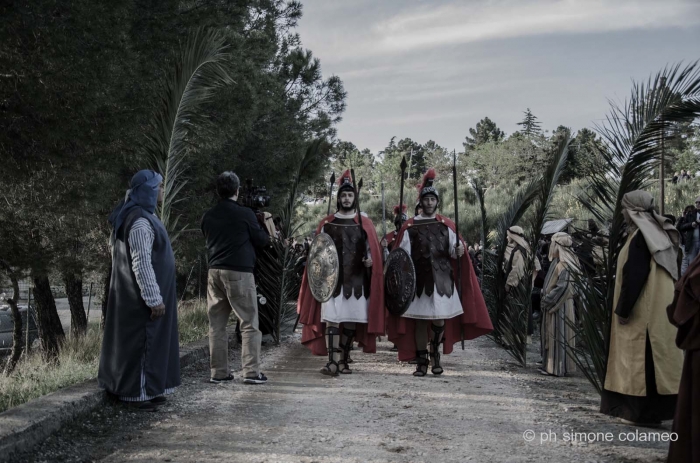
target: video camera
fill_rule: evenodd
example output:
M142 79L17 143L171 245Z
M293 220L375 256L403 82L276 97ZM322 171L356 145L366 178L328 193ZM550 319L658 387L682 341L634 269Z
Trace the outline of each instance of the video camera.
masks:
M246 188L239 194L238 203L243 206L251 208L255 210L265 207L269 207L271 203L271 196L267 194L267 190L265 186L253 186L253 179L246 179Z

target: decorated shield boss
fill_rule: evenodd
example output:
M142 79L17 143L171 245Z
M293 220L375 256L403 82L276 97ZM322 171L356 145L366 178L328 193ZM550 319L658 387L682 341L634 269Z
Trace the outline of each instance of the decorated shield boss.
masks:
M410 304L414 297L416 288L416 281L414 264L409 254L403 248L394 248L387 258L384 271L385 289L385 302L387 309L392 315L401 316L407 311Z
M330 299L337 285L339 277L339 260L335 244L331 237L327 234L322 232L315 237L310 247L309 254L307 261L307 277L309 284L310 290L314 298L321 303L326 302Z

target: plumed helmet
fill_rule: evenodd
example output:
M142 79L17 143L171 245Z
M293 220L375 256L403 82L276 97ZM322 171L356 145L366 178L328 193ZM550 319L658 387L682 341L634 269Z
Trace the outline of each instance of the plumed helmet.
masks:
M351 174L351 170L346 170L338 180L337 203L337 208L339 211L341 207L340 200L340 194L345 191L353 191L357 197L357 192L353 183ZM353 205L353 209L356 205L357 199L356 196Z
M435 196L439 201L439 195L437 190L434 185L434 181L436 177L436 172L432 167L424 174L423 179L419 187L419 202L425 195L431 194Z

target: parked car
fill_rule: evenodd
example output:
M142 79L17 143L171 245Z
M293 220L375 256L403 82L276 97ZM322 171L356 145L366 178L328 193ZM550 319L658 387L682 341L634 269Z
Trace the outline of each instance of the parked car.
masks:
M13 341L13 335L14 323L11 310L8 305L0 306L0 354L8 353L12 349ZM38 331L35 320L34 310L32 307L29 325L29 342L31 346L38 338ZM27 317L27 306L19 306L20 314L22 319L23 337L23 342L25 342Z

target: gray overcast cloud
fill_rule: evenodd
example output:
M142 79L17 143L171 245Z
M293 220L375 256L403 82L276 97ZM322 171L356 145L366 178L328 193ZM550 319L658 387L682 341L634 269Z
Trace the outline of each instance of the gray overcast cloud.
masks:
M351 0L302 0L305 12L298 29L304 46L320 58L324 76L339 75L348 91L347 109L338 128L339 138L376 152L384 148L392 136L409 137L423 144L431 138L444 147L460 149L469 129L487 115L509 134L516 130L524 110L529 106L547 131L563 124L577 130L600 121L608 112L608 99L623 101L631 89L632 80L644 80L668 64L700 60L700 0L493 0L489 1Z

